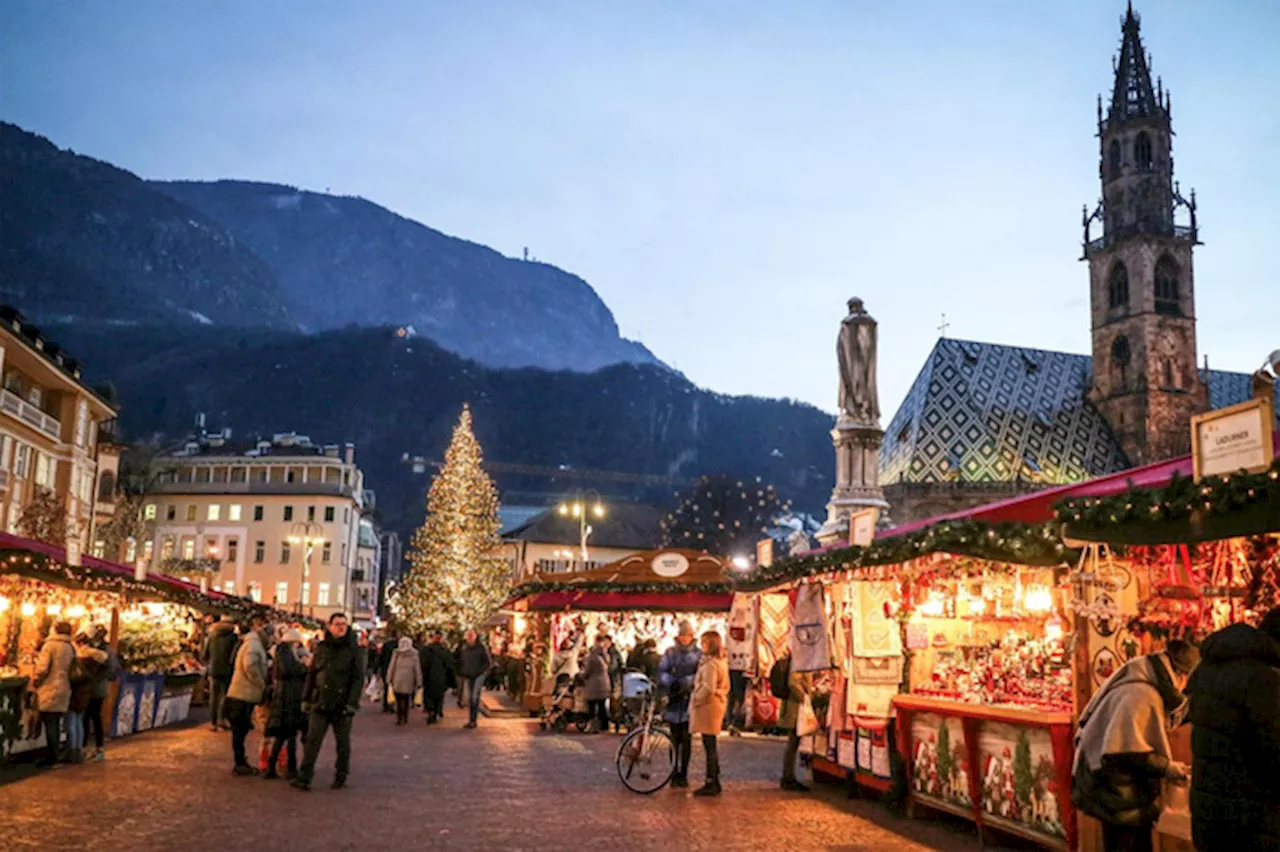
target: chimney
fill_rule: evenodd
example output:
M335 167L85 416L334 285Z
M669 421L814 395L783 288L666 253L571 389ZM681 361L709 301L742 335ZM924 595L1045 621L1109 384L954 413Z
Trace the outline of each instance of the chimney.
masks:
M354 443L349 442L344 444L344 461L348 464L354 464L354 457L355 447Z

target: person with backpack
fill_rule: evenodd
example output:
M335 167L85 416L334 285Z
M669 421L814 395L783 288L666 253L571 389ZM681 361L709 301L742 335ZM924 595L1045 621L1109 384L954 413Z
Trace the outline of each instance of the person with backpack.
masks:
M90 638L82 632L73 643L75 654L69 672L69 681L72 689L65 721L69 762L78 764L84 762L85 728L85 715L91 704L95 681L107 669L108 654L90 645Z
M211 627L205 650L205 662L209 678L209 700L211 728L215 731L228 729L225 700L234 672L234 662L240 641L235 623L230 615L225 615Z
M791 658L789 653L775 662L770 672L769 681L771 694L782 701L779 711L779 727L788 731L788 739L784 755L781 784L783 790L798 792L808 792L810 788L796 779L795 771L799 748L798 719L800 709L812 688L812 674L791 671Z

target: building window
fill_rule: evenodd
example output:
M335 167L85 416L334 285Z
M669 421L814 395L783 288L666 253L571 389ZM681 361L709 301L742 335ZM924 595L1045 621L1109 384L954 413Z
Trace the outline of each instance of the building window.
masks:
M1153 162L1152 145L1149 135L1145 131L1139 133L1135 141L1135 163L1138 169L1144 171L1150 170Z
M301 583L301 589L300 602L304 605L309 605L310 601L310 582L305 581Z
M286 472L286 482L291 483L295 482L295 471L289 468Z
M307 507L307 522L314 522L316 517L316 507L313 505Z
M157 513L157 509L156 504L153 503L144 505L143 514L143 520L155 520Z
M176 520L176 504L169 504L166 509L166 521L172 521Z
M325 541L322 546L321 562L324 564L330 564L332 552L331 542Z
M218 559L219 546L217 537L206 538L205 545L205 557L209 559L216 560Z
M224 582L224 589L225 593L231 595L235 595L236 587L234 580L229 580Z
M99 539L94 542L92 549L92 555L99 560L105 558L105 542Z
M14 474L16 478L25 479L27 476L29 461L30 447L20 443L16 447L15 453Z
M36 461L35 466L35 483L39 486L52 490L54 486L54 475L56 462L44 454L36 452L34 453Z
M27 401L33 406L37 408L41 408L43 400L43 393L41 388L33 387L29 391Z
M348 546L347 542L343 542L341 550L341 565L345 566L347 565L348 551Z
M291 546L289 542L285 542L281 544L280 561L281 564L286 564L290 561L291 551Z
M248 589L249 597L255 602L261 602L262 596L262 590L261 583L257 581L250 581L248 584Z
M1155 308L1157 313L1174 316L1181 316L1181 311L1179 301L1179 272L1177 264L1166 254L1158 260L1155 269Z
M287 603L288 593L288 581L280 581L276 583L275 604L282 605Z
M143 543L142 556L142 561L147 564L151 561L153 553L153 543L150 539Z
M1121 335L1114 340L1111 350L1112 376L1115 391L1126 391L1128 382L1127 372L1131 357L1131 352L1127 337Z
M253 511L253 521L262 521L264 518L264 507L261 505L255 505Z
M350 516L349 511L349 507L344 507L343 524L349 524Z
M335 518L335 507L326 505L324 513L324 521L327 523L332 523Z
M88 407L86 402L82 400L78 404L76 426L76 444L82 447L86 446L88 434Z
M238 538L230 538L227 542L227 562L236 562L238 557Z
M99 502L107 503L111 502L115 494L116 486L116 478L114 473L110 471L106 471L102 473L99 481L98 498Z
M207 521L219 521L221 514L220 510L221 508L220 504L210 504L207 508Z
M265 541L255 541L254 563L260 564L265 561Z
M228 517L229 521L237 522L241 520L241 504L231 504L228 508Z
M197 515L198 507L193 504L191 505L187 505L186 510L186 521L193 522L197 520Z
M283 521L288 522L293 520L293 506L283 506Z
M161 560L168 560L172 558L174 553L175 543L173 536L165 536L162 541L161 546Z
M1115 180L1121 176L1122 160L1121 146L1119 140L1112 140L1109 147L1108 158L1108 180Z
M184 537L182 541L182 559L187 560L194 559L195 547L195 539L188 537Z
M1111 313L1123 313L1127 311L1129 300L1129 284L1126 266L1118 260L1112 267L1108 284L1108 306Z
M317 589L317 606L329 606L329 583L325 582L319 582Z

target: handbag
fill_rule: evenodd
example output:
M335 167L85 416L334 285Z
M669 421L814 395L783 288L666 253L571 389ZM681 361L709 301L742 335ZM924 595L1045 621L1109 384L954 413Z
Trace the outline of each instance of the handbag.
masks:
M1192 837L1191 830L1191 816L1189 806L1189 788L1187 784L1169 782L1165 787L1161 812L1155 828L1159 833L1190 842Z
M813 734L819 730L819 723L813 708L810 697L806 695L803 702L800 706L798 711L796 732L798 736L803 737Z

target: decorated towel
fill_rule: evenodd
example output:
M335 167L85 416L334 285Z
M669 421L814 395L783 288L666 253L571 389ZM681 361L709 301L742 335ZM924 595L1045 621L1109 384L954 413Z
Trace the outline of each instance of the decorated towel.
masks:
M852 655L852 611L850 583L834 583L827 586L827 602L830 646L836 666L844 672L848 672Z
M897 621L886 615L886 604L892 600L894 589L893 583L880 581L856 581L850 583L853 654L857 657L900 657L902 653L900 630Z
M888 718L891 714L893 697L899 693L899 686L892 684L863 684L850 680L848 684L846 712L853 716L880 719Z
M859 683L867 685L888 685L899 686L903 678L904 668L904 657L855 657L853 661L853 680Z
M775 661L785 655L790 641L790 601L787 593L770 593L759 596L758 615L758 666L761 673L766 674L771 670Z
M748 673L753 676L757 670L757 644L759 599L758 595L739 594L734 595L728 621L726 646L729 670Z
M791 672L823 671L831 668L831 657L824 600L824 589L820 583L807 583L794 590L793 615L793 627L790 645L792 658Z

